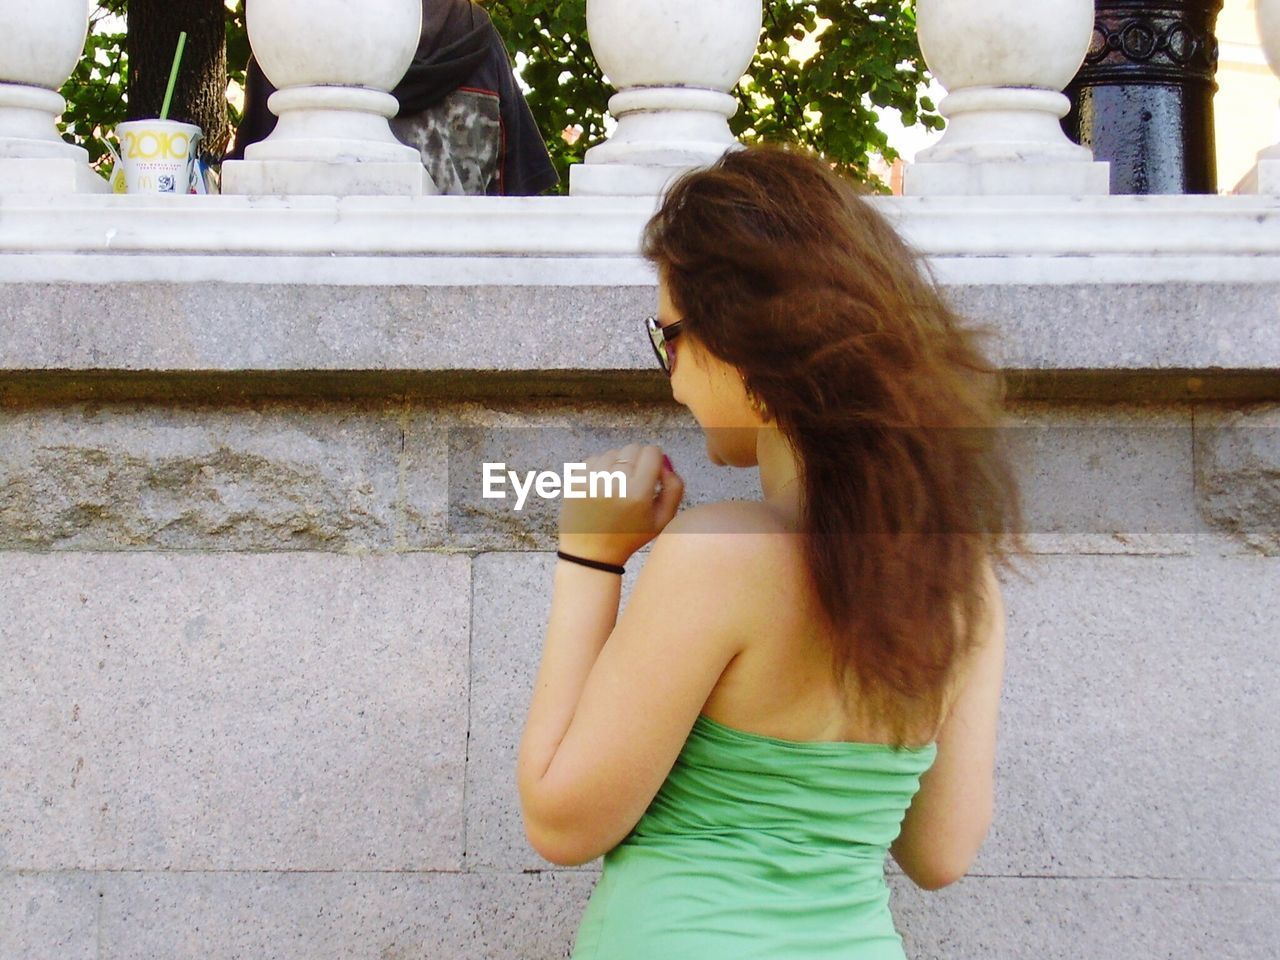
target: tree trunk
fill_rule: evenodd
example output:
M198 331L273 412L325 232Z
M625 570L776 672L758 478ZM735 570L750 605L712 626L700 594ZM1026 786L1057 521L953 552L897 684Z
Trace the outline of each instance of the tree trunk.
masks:
M185 30L188 35L168 118L201 126L204 136L199 154L208 162L220 163L231 135L226 98L227 83L225 7L224 0L129 0L127 9L128 119L159 118L180 32Z

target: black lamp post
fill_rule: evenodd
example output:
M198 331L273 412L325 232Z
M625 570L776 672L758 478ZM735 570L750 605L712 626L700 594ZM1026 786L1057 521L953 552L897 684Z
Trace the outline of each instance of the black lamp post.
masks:
M1091 148L1096 159L1111 163L1111 193L1122 194L1217 193L1213 106L1218 47L1214 31L1221 0L1095 0L1095 25L1092 45L1077 75L1065 90L1073 106L1061 123L1069 138Z

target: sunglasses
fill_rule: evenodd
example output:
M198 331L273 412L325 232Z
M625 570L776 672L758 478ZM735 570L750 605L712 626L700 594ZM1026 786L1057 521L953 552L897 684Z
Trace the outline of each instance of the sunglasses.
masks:
M645 322L654 351L664 371L670 376L671 372L670 354L666 345L681 333L683 321L679 321L663 326L658 324L656 317L652 316L646 318Z

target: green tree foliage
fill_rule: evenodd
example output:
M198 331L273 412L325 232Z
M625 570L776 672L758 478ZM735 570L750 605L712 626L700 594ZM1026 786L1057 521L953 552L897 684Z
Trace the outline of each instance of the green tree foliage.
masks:
M877 125L876 107L899 111L903 122L941 130L943 121L928 98L921 95L928 78L916 38L914 0L765 0L763 30L755 59L734 91L740 106L729 126L743 142L792 140L813 148L844 174L879 186L868 167L873 153L890 162L898 157ZM586 0L484 0L484 5L519 65L528 100L561 177L560 192L567 192L569 165L580 162L589 147L606 139L607 102L612 93L591 52L586 32ZM84 58L63 92L69 104L63 119L65 134L88 148L96 160L104 151L95 138L125 117L125 76L124 35L105 28L124 12L128 0L100 0ZM227 35L229 76L241 84L250 51L244 24L244 0L228 3ZM796 58L791 44L816 34L816 51L803 63ZM240 120L233 105L227 105L233 124Z
M928 79L916 36L914 3L901 0L816 0L776 0L765 5L764 26L754 62L738 86L739 111L730 126L742 140L793 138L813 148L849 177L870 180L869 155L874 152L891 162L899 157L880 128L875 108L897 109L904 125L921 124L930 129L941 129L944 123L930 99L920 94ZM817 37L817 51L803 65L790 55L789 39L800 39L818 29L819 18L830 22Z
M89 33L84 54L61 92L68 104L59 124L65 139L87 148L93 167L101 169L110 165L110 157L102 139L118 124L128 118L128 62L125 27L128 0L97 0L97 8L91 13ZM229 80L243 87L245 70L249 57L249 45L245 23L245 0L228 2L226 31ZM235 105L228 100L228 116L233 128L239 124L240 114Z
M914 0L765 0L763 27L755 59L735 90L740 108L730 120L731 131L744 142L790 139L812 147L844 174L880 187L868 169L872 152L891 162L899 156L881 132L874 108L896 108L905 124L941 129L944 122L929 98L920 94L929 81L916 36ZM526 96L561 175L561 190L567 189L569 165L580 162L587 149L605 138L604 118L612 92L591 53L584 26L586 0L488 0L484 4L512 52L520 51L528 58L520 74L533 91ZM802 63L793 55L791 45L818 31L816 53ZM574 125L581 127L581 136L573 143L566 142L562 131Z
M227 61L228 79L240 89L244 86L246 69L251 53L245 22L245 0L229 0L227 18ZM234 104L228 102L228 113L233 129L239 125L241 113Z
M60 125L65 139L87 148L94 166L100 166L108 153L101 140L102 135L126 119L127 101L125 96L127 69L126 36L123 23L126 0L100 0L97 9L92 13L85 52L61 92L67 103Z

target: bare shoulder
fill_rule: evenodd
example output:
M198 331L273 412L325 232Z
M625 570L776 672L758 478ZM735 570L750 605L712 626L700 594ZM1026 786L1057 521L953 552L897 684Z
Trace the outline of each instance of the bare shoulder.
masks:
M727 560L735 558L744 563L758 563L776 559L780 549L793 550L799 538L786 523L764 503L757 501L720 501L702 504L682 510L666 527L662 534L678 537L695 534L711 553L722 552Z
M680 532L733 533L754 533L775 532L782 528L782 523L763 502L730 500L704 503L681 510L668 525L667 530L677 527Z
M801 563L799 536L765 504L757 501L723 501L702 504L680 511L653 544L654 555L662 552L684 567L687 576L699 578L707 583L707 597L725 605L726 613L733 611L736 626L758 627L758 619L767 610L773 618L782 610L796 610L796 592Z

